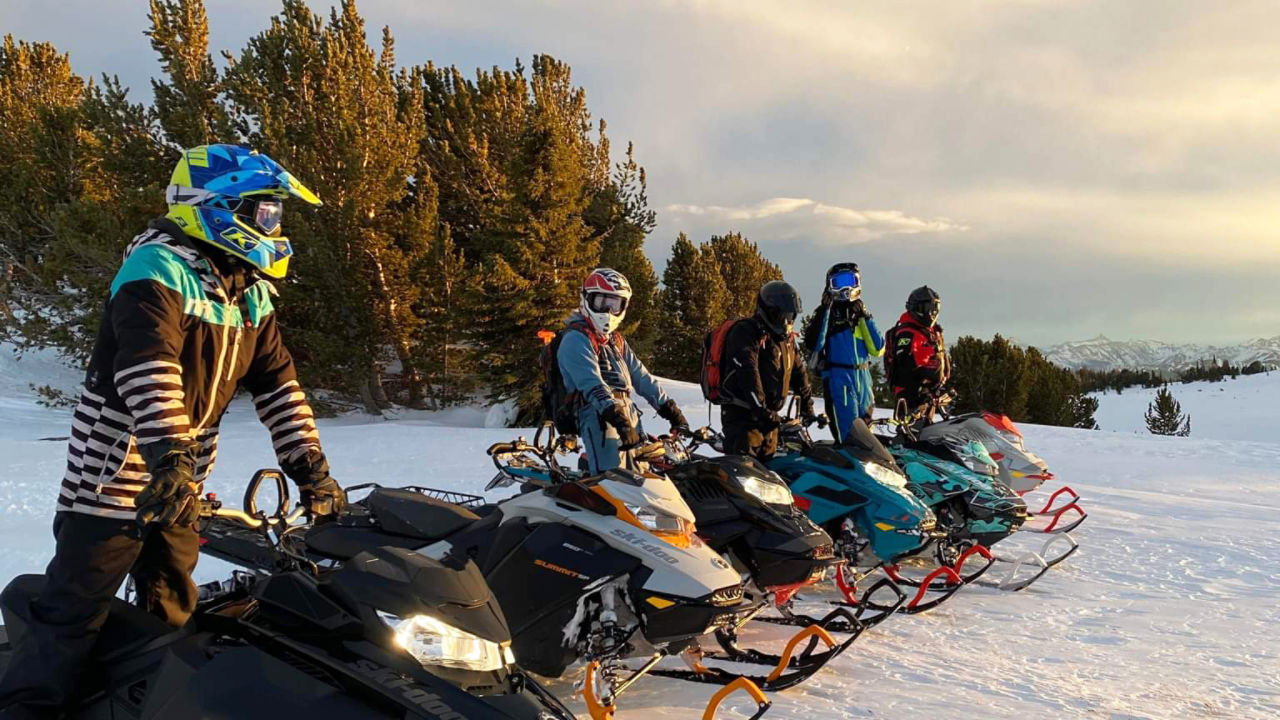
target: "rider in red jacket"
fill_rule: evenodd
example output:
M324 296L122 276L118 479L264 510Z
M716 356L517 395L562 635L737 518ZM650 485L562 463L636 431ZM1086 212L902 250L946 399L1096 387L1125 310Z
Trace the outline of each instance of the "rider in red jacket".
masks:
M886 376L895 396L895 415L902 419L907 416L932 417L934 405L950 376L951 366L944 342L942 328L937 322L941 304L939 295L927 286L922 286L911 293L906 303L906 311L895 326L886 333L886 345L885 362Z

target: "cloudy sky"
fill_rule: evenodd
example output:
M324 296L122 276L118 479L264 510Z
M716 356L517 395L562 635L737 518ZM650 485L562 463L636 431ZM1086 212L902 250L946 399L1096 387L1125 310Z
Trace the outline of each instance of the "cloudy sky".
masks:
M361 0L370 28L391 25L401 61L492 67L545 51L569 62L618 149L631 139L649 172L651 201L660 214L649 252L658 267L681 229L696 239L734 229L756 240L813 302L828 264L849 259L861 264L869 307L885 320L896 315L909 289L926 282L941 292L949 333L1004 334L1039 345L1094 336L1217 343L1280 334L1280 50L1280 3L1112 0L782 1L718 0L528 0L494 1ZM0 0L0 31L57 43L83 75L112 71L145 97L157 65L144 37L144 0L59 0L56 16L47 0ZM207 0L215 47L237 49L278 7L267 0Z

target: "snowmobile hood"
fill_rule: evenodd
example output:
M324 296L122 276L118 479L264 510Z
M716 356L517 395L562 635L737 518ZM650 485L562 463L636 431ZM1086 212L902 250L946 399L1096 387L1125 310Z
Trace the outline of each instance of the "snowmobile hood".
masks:
M620 471L611 471L603 476L599 483L601 488L620 501L631 506L651 509L666 515L676 517L692 525L695 521L694 513L671 481L663 477L649 473L627 473L631 478L625 479L620 475Z

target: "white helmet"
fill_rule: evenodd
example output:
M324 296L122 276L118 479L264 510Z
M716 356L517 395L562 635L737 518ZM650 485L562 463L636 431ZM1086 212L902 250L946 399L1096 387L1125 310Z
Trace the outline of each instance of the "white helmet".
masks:
M628 281L619 271L607 268L597 268L590 273L583 283L581 294L581 312L598 334L604 337L610 336L621 324L633 292Z

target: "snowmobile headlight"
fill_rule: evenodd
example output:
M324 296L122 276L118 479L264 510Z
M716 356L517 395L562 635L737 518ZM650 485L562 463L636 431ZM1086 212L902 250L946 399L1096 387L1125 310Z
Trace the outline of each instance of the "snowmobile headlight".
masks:
M475 671L488 672L500 670L514 664L515 659L509 643L496 643L467 632L438 619L423 614L404 619L384 613L378 613L394 633L396 644L407 651L424 667L444 667Z
M637 524L647 530L671 544L683 548L699 545L701 541L696 537L694 525L679 517L656 511L650 507L624 503L625 508L634 518Z
M863 465L866 472L876 481L887 486L901 489L906 487L906 480L905 476L898 472L878 463L872 462L868 462Z
M748 475L736 478L743 491L757 498L766 504L777 505L792 505L795 501L788 487L783 484Z

